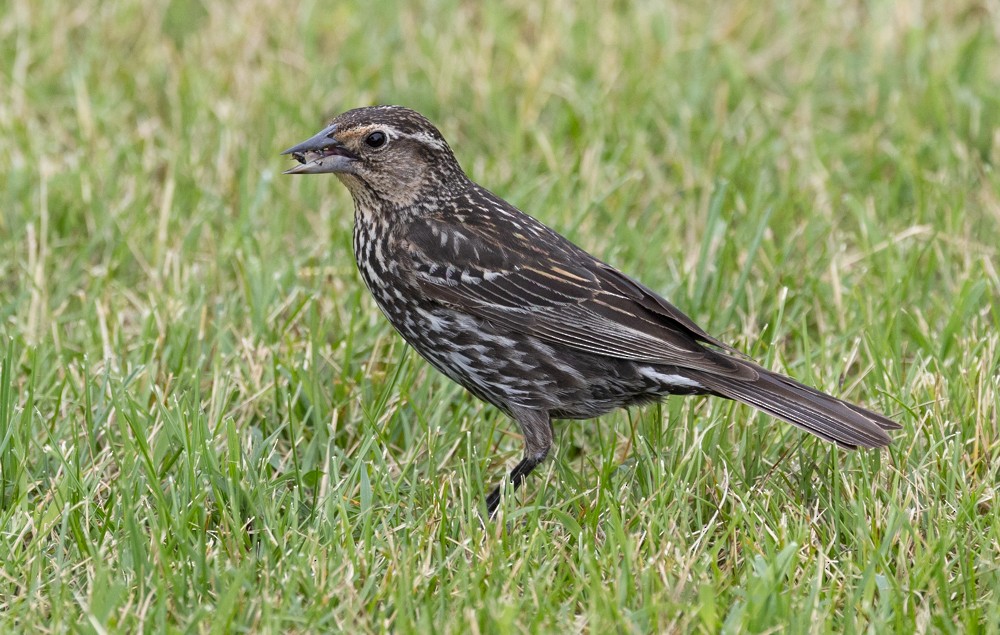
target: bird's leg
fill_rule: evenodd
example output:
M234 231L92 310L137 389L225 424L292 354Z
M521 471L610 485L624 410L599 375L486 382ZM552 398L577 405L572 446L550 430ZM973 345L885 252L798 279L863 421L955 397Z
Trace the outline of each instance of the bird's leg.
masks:
M548 415L544 410L521 409L512 409L512 414L521 429L524 438L525 448L524 456L511 472L509 476L509 480L512 486L511 492L516 491L530 472L546 458L551 448L553 435L551 421ZM502 486L497 486L487 498L486 503L489 518L493 517L499 505Z

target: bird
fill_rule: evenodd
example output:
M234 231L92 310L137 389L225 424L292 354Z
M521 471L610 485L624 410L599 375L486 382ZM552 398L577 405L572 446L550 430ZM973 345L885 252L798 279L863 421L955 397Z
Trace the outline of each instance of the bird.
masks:
M284 174L334 174L350 193L354 206L353 249L360 276L383 314L408 344L433 367L515 421L523 437L524 453L506 480L513 493L549 454L553 444L553 421L591 419L616 409L657 401L671 395L707 395L738 401L847 449L886 447L900 425L882 414L842 400L767 369L710 334L656 292L594 256L468 177L441 132L426 117L404 106L382 105L351 109L338 115L316 135L282 152L298 162ZM488 515L493 518L501 501L502 482L485 498Z

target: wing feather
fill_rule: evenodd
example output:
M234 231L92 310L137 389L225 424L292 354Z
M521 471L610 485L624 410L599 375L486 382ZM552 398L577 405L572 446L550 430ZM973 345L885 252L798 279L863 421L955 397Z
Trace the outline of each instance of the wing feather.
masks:
M730 348L711 337L673 306L653 292L589 255L545 227L544 250L524 232L506 232L506 239L524 241L515 248L506 248L496 226L464 222L460 234L448 235L448 225L426 218L415 221L407 230L406 249L418 288L430 299L514 331L539 338L548 343L600 355L646 363L681 366L746 379L755 378L754 370L703 344L731 352Z

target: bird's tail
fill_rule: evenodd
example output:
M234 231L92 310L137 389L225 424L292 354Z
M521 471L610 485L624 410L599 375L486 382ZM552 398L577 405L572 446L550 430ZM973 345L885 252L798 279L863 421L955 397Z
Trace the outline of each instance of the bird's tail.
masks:
M884 447L892 441L886 431L900 429L899 424L878 413L841 400L800 383L790 378L767 370L749 362L742 362L756 370L757 378L748 380L700 371L696 380L717 395L749 405L777 418L784 420L824 439L850 449Z

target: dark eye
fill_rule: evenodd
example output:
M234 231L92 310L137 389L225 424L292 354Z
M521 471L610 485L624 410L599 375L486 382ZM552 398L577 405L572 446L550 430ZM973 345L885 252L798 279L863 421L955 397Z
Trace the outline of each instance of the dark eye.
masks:
M382 131L375 131L365 137L364 141L367 146L374 149L384 146L387 141L387 136Z

